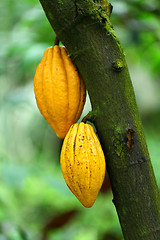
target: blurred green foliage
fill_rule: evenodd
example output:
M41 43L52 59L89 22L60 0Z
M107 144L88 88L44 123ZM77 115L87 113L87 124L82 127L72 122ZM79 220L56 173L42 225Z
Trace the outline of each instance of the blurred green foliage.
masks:
M106 194L100 193L92 209L85 209L70 192L63 179L59 162L59 155L62 142L56 136L40 114L36 106L33 89L34 72L46 47L53 45L55 34L48 22L39 2L35 0L25 0L21 1L7 0L0 3L0 44L1 48L0 55L0 174L0 202L1 206L0 217L0 240L27 240L31 239L68 240L101 240L105 239L114 240L122 239L121 231L115 209L112 203L112 195L110 191ZM128 64L144 126L145 133L157 181L160 187L160 166L159 162L160 150L160 68L160 2L156 0L149 2L145 0L136 0L120 1L112 0L113 12L111 19L117 34L125 51ZM69 215L74 210L76 214L64 223L64 213ZM83 114L84 116L91 107L88 99Z

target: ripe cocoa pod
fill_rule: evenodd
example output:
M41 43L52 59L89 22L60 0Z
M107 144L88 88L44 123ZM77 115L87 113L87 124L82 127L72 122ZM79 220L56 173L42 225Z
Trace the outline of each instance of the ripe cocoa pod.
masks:
M64 138L68 131L71 125L76 122L79 118L83 109L86 97L86 91L85 86L82 80L79 75L77 70L75 66L72 62L67 53L65 47L56 46L48 48L45 51L42 59L40 63L37 68L34 79L34 90L38 108L43 116L55 132L59 138Z
M91 125L83 123L77 123L72 125L64 140L61 152L60 162L62 171L65 181L69 188L82 204L84 206L87 208L91 207L95 201L104 179L106 167L104 154L99 141Z

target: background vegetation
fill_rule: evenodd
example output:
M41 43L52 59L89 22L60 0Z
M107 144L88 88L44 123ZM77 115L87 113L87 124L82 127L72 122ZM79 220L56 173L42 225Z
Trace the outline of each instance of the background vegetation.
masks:
M65 240L101 240L105 239L114 240L119 240L123 239L116 212L112 203L112 192L105 188L100 193L92 209L85 209L71 193L64 182L59 163L59 155L62 142L58 138L40 114L36 105L33 89L33 81L35 70L46 47L53 45L55 35L47 20L39 2L35 0L26 0L20 1L10 0L0 2L0 44L1 48L0 55L0 210L0 240L28 240L32 239ZM147 142L158 184L160 188L160 165L159 161L160 151L160 48L160 1L154 0L150 3L146 0L136 0L120 1L112 0L113 7L112 22L125 52L143 123ZM90 108L89 97L82 115L86 114Z

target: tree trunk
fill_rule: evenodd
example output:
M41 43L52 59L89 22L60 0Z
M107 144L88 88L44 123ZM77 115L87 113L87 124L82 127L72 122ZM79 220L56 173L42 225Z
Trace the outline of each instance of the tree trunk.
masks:
M136 103L133 89L123 51L111 25L110 20L110 15L112 7L107 0L40 0L49 21L57 35L67 49L73 61L76 65L86 85L91 100L92 110L89 114L89 118L93 119L105 154L107 169L110 178L113 194L113 200L118 214L124 237L127 240L160 240L160 200L159 193L152 167Z

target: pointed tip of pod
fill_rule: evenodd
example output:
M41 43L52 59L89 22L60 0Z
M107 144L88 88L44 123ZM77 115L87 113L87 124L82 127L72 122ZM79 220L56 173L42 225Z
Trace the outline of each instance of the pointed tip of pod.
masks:
M88 204L84 203L84 205L81 201L81 203L85 208L91 208L93 205L95 201L91 204L90 203Z
M57 137L61 139L64 139L66 135L66 133L56 133Z
M96 200L96 198L94 199L91 201L90 202L87 198L85 202L84 200L83 202L78 199L85 208L91 208L94 204Z

